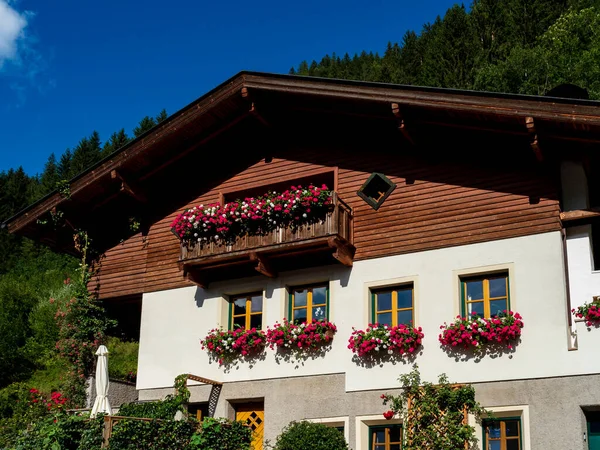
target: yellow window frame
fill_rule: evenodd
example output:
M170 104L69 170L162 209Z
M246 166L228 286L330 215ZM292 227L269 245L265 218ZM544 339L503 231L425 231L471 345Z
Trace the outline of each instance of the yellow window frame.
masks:
M370 427L370 434L369 438L370 442L369 450L390 450L391 445L398 445L402 446L403 436L403 427L400 425L386 425L382 426L376 426ZM400 427L400 440L396 442L391 440L391 433L392 427ZM377 430L385 429L385 443L376 443L376 436Z
M290 289L290 300L289 321L293 323L295 315L295 311L302 310L306 310L306 321L307 323L312 321L312 308L322 306L325 308L325 319L328 320L329 314L329 288L328 284L314 284L314 285L294 287ZM325 303L313 303L313 289L317 289L319 288L325 288L326 295L325 298ZM295 302L295 295L296 291L302 291L307 289L307 296L306 305L302 306L296 307Z
M489 438L489 427L490 423L487 424L485 428L485 446L487 447L489 442L500 442L500 450L507 450L507 441L515 440L519 443L518 448L521 449L522 447L522 439L521 420L518 418L507 418L496 420L491 422L500 424L500 438ZM506 436L506 421L515 421L517 424L517 429L518 431L517 436Z
M258 312L252 312L252 297L263 297L262 293L253 293L251 294L247 294L234 296L230 298L230 310L229 329L233 329L236 318L243 317L245 318L244 323L245 323L244 328L249 330L251 327L251 318L258 315L262 316L263 312L263 306L261 303L261 310ZM246 306L244 314L235 314L235 301L246 298Z
M492 316L491 311L491 302L498 300L506 300L506 307L508 311L510 308L509 280L509 273L504 273L497 273L480 276L470 277L461 279L462 305L461 306L463 316L469 315L469 304L483 303L484 309L484 317L489 318ZM490 297L490 290L489 283L491 279L498 279L503 277L505 281L505 289L506 295L498 297ZM483 298L468 300L467 283L474 281L482 281Z
M392 322L391 326L398 326L398 312L405 311L411 311L411 324L414 324L414 285L410 284L406 285L396 286L388 288L383 288L372 291L372 299L373 323L378 323L378 315L386 313L391 313L392 318ZM409 288L411 292L411 308L398 308L398 291L408 290ZM391 304L391 309L387 310L379 310L378 307L377 295L383 293L389 293L390 291L392 295Z

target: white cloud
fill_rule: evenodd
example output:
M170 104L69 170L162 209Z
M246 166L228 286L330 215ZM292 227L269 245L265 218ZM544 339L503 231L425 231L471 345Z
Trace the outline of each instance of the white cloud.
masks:
M26 12L21 13L14 9L7 0L0 0L0 69L6 61L13 60L18 58L18 51L19 43L24 37L28 13Z

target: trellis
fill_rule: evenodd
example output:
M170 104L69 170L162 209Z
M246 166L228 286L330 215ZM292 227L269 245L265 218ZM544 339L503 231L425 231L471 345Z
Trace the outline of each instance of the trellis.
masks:
M418 435L421 439L425 434L425 443L421 445L422 450L436 450L434 447L434 435L440 435L448 433L443 424L443 418L448 412L444 410L437 410L437 416L431 417L431 412L425 412L419 404L414 398L414 394L408 394L406 410L404 429L406 445L410 448ZM468 408L465 404L461 412L462 417L461 421L461 425L468 425ZM430 421L436 423L430 427L421 427L423 420L428 417ZM419 396L425 396L425 387L419 387ZM452 385L451 388L456 390L462 388L464 385ZM468 450L470 445L468 440L465 440L464 449ZM432 387L437 390L437 385Z

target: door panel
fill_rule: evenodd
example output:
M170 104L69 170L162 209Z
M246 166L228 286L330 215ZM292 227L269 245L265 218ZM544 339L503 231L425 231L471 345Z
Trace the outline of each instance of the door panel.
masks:
M236 420L246 423L253 431L252 450L263 450L264 426L264 405L262 402L252 403L236 405Z

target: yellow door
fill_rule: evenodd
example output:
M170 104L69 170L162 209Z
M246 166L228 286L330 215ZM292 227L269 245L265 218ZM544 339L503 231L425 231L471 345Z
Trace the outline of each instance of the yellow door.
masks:
M252 429L253 433L252 450L263 450L264 424L264 407L263 403L249 403L247 404L241 404L236 406L236 420L244 422Z

